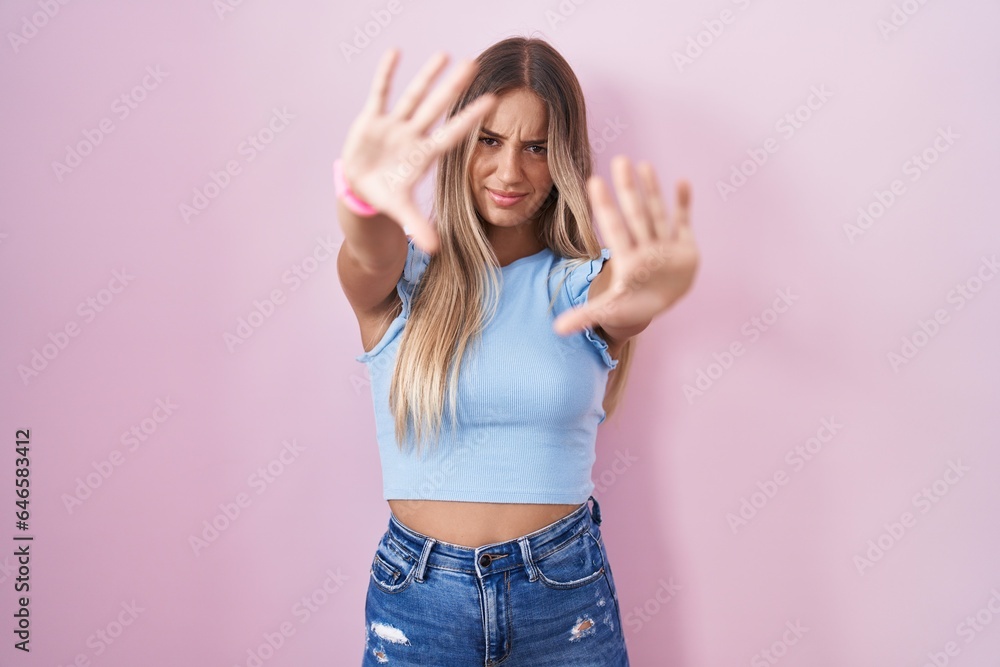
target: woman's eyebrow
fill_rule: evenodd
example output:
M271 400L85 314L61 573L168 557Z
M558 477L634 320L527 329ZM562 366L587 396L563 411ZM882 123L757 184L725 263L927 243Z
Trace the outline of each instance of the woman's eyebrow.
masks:
M506 139L508 138L503 136L484 127L480 130L485 134L495 138ZM533 144L543 144L547 143L547 138L543 138L541 139L529 140L522 142L524 145Z

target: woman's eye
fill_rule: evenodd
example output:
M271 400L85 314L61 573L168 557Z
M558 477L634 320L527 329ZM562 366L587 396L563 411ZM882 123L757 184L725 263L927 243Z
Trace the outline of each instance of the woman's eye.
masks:
M537 150L531 150L530 152L535 155L544 155L546 152L546 147L538 145L533 145L528 147L530 149L539 149ZM480 137L479 141L490 147L494 147L493 145L485 142L496 142L497 140L491 137Z

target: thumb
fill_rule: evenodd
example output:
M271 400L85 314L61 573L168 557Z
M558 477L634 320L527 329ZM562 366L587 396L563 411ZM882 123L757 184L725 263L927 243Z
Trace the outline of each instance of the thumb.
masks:
M580 306L576 307L564 312L554 320L553 327L556 333L565 336L579 332L598 323L599 316L610 295L606 293L593 301L589 301Z
M421 249L430 254L436 253L440 245L436 228L426 219L422 213L410 199L399 204L399 209L393 212L394 216L399 224L410 228L415 242Z

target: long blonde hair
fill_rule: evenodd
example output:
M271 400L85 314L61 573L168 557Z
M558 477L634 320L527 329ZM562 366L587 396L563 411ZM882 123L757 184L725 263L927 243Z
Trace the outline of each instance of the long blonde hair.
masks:
M418 445L432 426L436 438L440 433L446 392L453 426L456 418L457 382L462 359L470 340L479 335L496 311L500 264L485 234L484 221L475 209L468 170L481 128L481 121L463 141L442 155L438 166L432 213L441 241L439 251L432 255L411 302L411 310L400 341L389 392L390 408L394 415L397 444L402 447L409 424L413 426ZM476 58L479 68L474 79L448 110L447 119L486 92L500 95L518 89L530 89L548 106L548 165L554 188L536 210L542 242L572 268L600 256L601 246L593 229L585 187L594 167L588 139L585 102L579 82L566 60L548 42L538 38L510 37L490 46ZM620 401L630 364L634 339L628 339L620 352L618 366L611 370L602 406L610 418ZM487 296L492 297L487 309L482 306Z

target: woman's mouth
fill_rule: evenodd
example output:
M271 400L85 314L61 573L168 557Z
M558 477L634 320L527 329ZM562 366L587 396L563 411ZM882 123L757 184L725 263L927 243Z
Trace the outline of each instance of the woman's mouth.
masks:
M500 193L487 188L490 195L493 200L498 206L507 207L511 206L519 202L528 195L525 193L520 194L516 193Z

